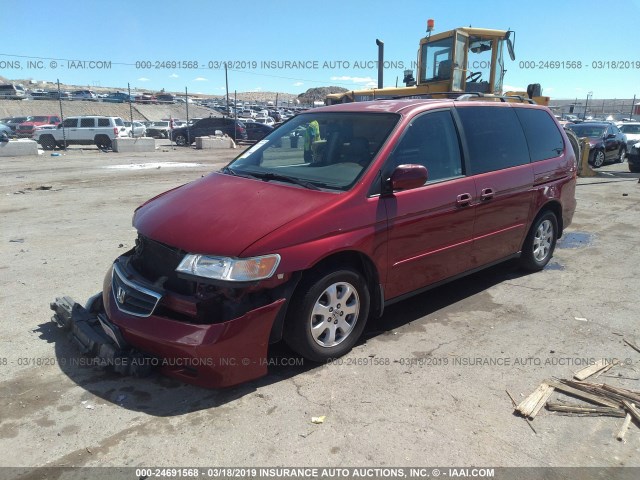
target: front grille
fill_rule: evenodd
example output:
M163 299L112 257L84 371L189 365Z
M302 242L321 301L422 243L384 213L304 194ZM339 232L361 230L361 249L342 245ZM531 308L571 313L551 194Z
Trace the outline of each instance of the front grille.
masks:
M131 260L131 264L136 271L149 282L155 284L161 284L165 289L186 295L191 295L195 293L195 283L178 278L175 270L185 256L186 252L153 240L142 235L138 235L135 248Z
M156 307L162 296L162 295L126 279L117 264L114 264L112 274L112 292L118 309L129 314L142 317L147 317L151 315Z

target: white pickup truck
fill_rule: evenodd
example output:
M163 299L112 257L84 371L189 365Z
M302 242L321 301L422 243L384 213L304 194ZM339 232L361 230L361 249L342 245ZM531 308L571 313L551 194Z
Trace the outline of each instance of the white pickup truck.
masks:
M65 145L91 145L95 144L98 148L105 149L111 148L113 138L128 137L128 132L123 120L119 117L97 116L79 116L77 117L67 117L56 129L35 130L33 137L41 146L45 150L53 150L56 146L63 149Z

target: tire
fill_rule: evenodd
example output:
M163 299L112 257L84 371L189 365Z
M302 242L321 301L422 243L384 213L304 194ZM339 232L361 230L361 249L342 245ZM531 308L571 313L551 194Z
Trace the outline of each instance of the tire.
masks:
M339 357L350 351L357 341L365 327L370 307L370 294L365 280L357 270L343 268L336 270L319 272L308 276L297 288L288 311L285 325L284 338L289 347L307 359L316 362L325 362L329 359Z
M640 173L640 166L636 165L634 165L628 164L629 171L632 173Z
M595 168L599 168L603 166L605 162L605 155L603 150L597 149L599 150L595 150L592 156L592 166Z
M99 135L95 137L95 145L99 148L103 150L110 149L112 145L112 141L111 140L108 136L104 135Z
M552 257L558 236L558 222L554 212L547 211L540 214L533 223L523 245L520 262L522 268L531 271L540 271L546 266Z
M178 134L177 136L176 134L175 141L176 145L181 146L186 146L187 144L187 137L183 134Z
M626 155L626 149L623 147L621 147L617 158L616 161L618 163L623 163Z
M54 138L50 135L44 135L40 137L39 142L43 149L44 150L52 150L56 147L56 143Z

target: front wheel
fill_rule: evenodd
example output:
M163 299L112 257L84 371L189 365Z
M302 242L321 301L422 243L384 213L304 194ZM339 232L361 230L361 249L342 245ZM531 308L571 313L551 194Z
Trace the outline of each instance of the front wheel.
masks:
M592 164L594 168L599 168L603 166L605 162L605 156L604 151L600 150L595 150L593 154L593 160Z
M626 149L623 147L621 147L617 158L617 162L619 163L623 163L625 158L626 153Z
M284 335L285 342L295 351L307 359L318 362L323 362L343 355L350 351L360 336L366 324L370 306L370 295L365 280L359 272L348 268L315 274L302 281L296 292L289 307Z
M186 136L182 134L178 134L175 138L175 141L178 146L184 146L187 144L187 140Z
M528 234L523 246L521 258L521 266L527 270L534 271L540 271L545 267L552 257L555 247L558 235L558 222L554 213L547 211L538 217L532 226Z

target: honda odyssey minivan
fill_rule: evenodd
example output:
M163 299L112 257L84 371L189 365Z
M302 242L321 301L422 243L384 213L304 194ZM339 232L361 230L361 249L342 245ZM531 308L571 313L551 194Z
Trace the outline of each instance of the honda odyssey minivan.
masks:
M219 171L150 199L135 211L136 247L116 259L105 277L102 293L92 298L85 308L54 303L55 321L70 330L78 343L95 355L117 361L119 371L130 374L140 359L188 382L209 387L230 386L266 374L268 344L282 340L303 357L317 363L345 354L353 347L370 317L381 316L386 306L445 282L516 257L524 269L542 270L552 257L556 241L571 222L575 207L576 159L565 133L547 108L518 102L402 99L345 104L311 110L292 118ZM302 132L299 143L291 133Z

